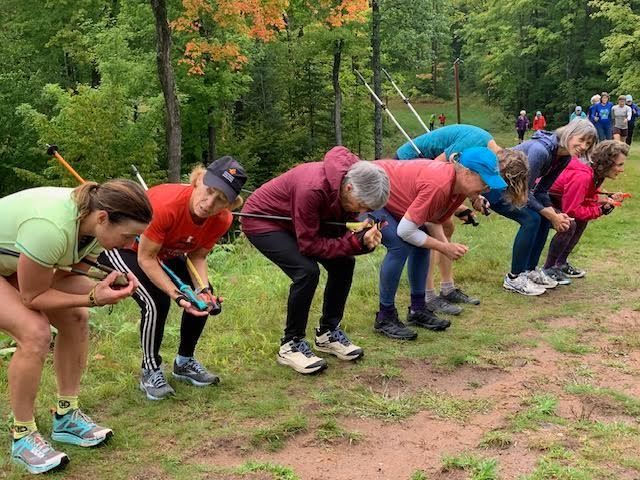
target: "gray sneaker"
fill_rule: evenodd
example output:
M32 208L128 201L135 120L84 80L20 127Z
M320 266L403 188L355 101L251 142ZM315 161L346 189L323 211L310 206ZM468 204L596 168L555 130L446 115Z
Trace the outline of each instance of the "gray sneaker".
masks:
M461 303L466 304L477 305L481 304L480 299L467 295L458 288L456 288L446 295L440 294L444 299L450 303Z
M38 474L54 470L62 469L69 462L69 458L65 453L54 450L48 442L45 440L37 430L18 440L14 440L12 444L12 460L17 463L23 466L32 474Z
M172 375L179 380L190 383L195 386L202 387L217 384L220 382L220 378L216 375L209 372L197 361L195 359L191 358L188 362L181 366L179 366L175 360L174 362Z
M162 370L153 370L143 369L139 385L140 389L144 392L149 400L161 400L170 396L175 395L175 391L167 382Z
M459 315L463 311L462 307L455 305L451 303L441 296L437 296L431 300L426 302L426 307L431 311L435 313L441 313L451 315Z

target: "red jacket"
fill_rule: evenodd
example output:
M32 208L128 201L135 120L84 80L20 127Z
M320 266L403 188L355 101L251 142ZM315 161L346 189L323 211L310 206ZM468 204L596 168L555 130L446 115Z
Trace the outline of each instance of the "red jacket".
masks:
M339 195L342 181L349 168L360 159L344 147L335 147L325 155L323 161L302 164L267 182L250 195L241 212L292 217L293 221L280 221L245 217L241 218L243 232L248 235L252 235L277 231L288 231L293 233L296 237L300 252L306 256L321 258L332 258L363 253L360 242L352 232L345 232L345 228L323 225L321 221L353 221L357 214L345 212L341 205Z
M569 216L582 221L586 221L598 218L602 215L600 205L597 200L598 189L594 182L594 174L593 169L589 166L584 164L574 157L553 184L549 191L551 197L560 201L561 210Z
M540 117L534 116L533 123L533 130L537 131L538 130L544 130L546 126L546 120L542 114Z

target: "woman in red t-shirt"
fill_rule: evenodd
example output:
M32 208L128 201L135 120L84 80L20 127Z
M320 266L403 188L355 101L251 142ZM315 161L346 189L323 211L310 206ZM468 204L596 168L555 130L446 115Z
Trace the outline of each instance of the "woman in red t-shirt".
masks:
M206 168L198 167L192 172L189 185L177 184L163 184L149 189L148 195L154 211L152 221L133 248L111 250L101 254L100 261L119 270L135 273L141 284L133 297L141 308L140 332L143 355L140 388L150 400L159 400L176 393L166 380L161 368L162 358L159 353L166 320L172 299L183 309L178 354L173 365L173 376L196 386L205 386L218 383L220 378L206 370L194 357L194 352L210 311L197 310L176 287L158 261L163 262L187 284L198 285L197 279L188 270L185 259L186 254L202 279L208 279L206 257L220 237L226 233L232 224L232 210L239 208L243 202L239 194L247 178L243 167L231 157L227 156L213 162ZM209 287L195 292L207 303L213 304L215 300Z
M546 120L545 118L540 111L537 111L535 116L533 120L533 129L534 131L543 130L546 128Z

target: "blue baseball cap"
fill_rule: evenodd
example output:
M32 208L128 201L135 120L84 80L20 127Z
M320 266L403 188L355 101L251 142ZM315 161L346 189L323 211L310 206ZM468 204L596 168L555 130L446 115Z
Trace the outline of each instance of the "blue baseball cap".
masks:
M502 190L507 188L507 184L500 175L497 156L489 148L483 147L474 147L463 150L459 155L458 160L461 165L478 174L489 188L493 190Z

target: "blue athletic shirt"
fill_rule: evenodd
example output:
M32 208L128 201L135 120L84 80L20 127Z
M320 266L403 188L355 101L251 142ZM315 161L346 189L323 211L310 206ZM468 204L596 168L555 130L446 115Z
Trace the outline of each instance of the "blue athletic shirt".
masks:
M476 147L486 147L493 138L488 132L476 126L463 124L456 124L437 129L418 137L413 140L422 153L422 158L433 159L437 157L444 152L447 158L453 153L457 153L461 152L467 148ZM420 158L414 149L408 141L397 150L396 155L400 160L406 160Z

